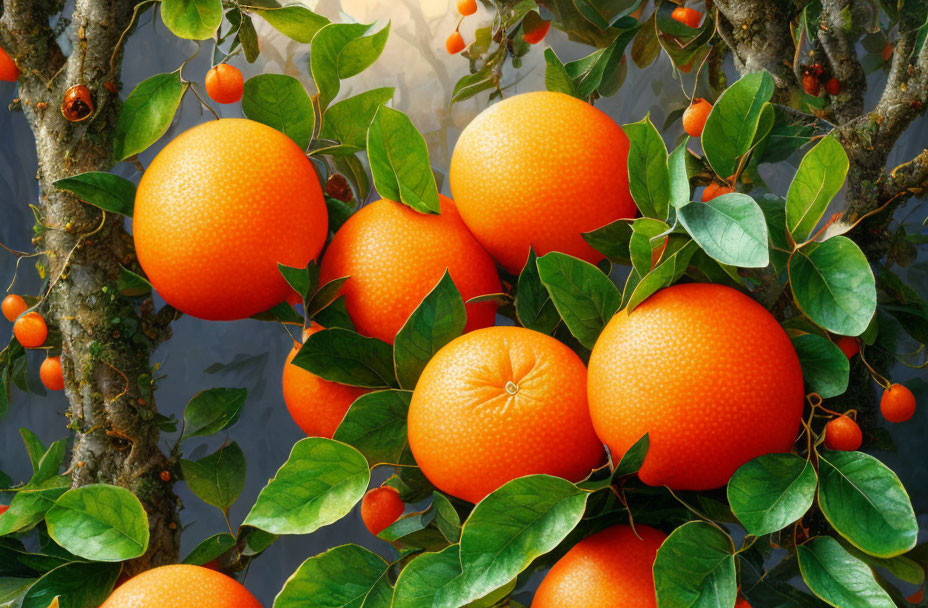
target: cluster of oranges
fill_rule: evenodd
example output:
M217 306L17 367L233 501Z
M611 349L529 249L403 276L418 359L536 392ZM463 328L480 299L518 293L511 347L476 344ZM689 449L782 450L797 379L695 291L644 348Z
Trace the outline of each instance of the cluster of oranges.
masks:
M462 37L459 30L463 18L474 14L477 10L477 0L457 0L457 10L461 17L456 28L448 37L445 42L445 48L448 53L454 55L464 50L467 46ZM550 27L550 21L541 19L523 20L522 29L523 39L529 44L537 44L545 38Z
M5 318L14 323L13 332L16 339L24 348L39 348L45 344L48 334L48 327L42 315L35 311L28 311L29 306L21 296L16 294L10 294L4 298L0 307ZM64 389L64 380L60 356L47 356L40 367L40 380L49 391L59 391Z

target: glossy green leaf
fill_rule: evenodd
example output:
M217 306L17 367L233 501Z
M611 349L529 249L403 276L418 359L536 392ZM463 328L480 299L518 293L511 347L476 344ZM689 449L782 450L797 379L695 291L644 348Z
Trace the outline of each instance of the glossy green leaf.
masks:
M705 203L691 203L678 209L678 219L691 236L710 257L723 264L748 268L763 268L769 264L769 251L766 222L762 210L750 196L738 193L729 193L717 197Z
M558 312L572 334L585 346L591 349L606 323L611 319L621 304L621 296L613 283L600 269L589 263L559 252L552 252L537 259L537 266L540 279L547 290Z
M750 461L738 469L728 483L727 493L732 512L751 535L759 536L775 532L800 519L813 504L818 480L811 462L789 453L775 453L761 456Z
M858 452L825 451L820 454L819 463L820 484L818 496L818 502L823 514L838 533L856 547L874 556L886 558L900 555L915 546L919 529L910 499L896 474L873 456Z
M459 597L464 594L460 589L462 582L462 570L460 558L460 545L454 544L438 552L417 555L401 572L396 582L392 608L421 608L425 606L459 606L463 605L459 599L452 597L455 593Z
M805 155L790 186L786 200L786 214L787 228L796 242L802 242L809 238L831 201L843 186L849 167L849 160L843 146L832 135L824 138Z
M572 79L566 70L564 65L558 57L553 49L549 48L544 51L545 65L546 65L545 74L545 86L548 91L558 92L574 96L578 96Z
M368 155L374 184L381 197L401 202L422 213L440 213L440 207L436 182L430 165L428 148L424 138L405 114L381 105L375 114L368 131L367 140Z
M245 456L237 444L233 442L222 447L211 455L196 461L181 459L180 463L184 478L193 493L203 501L222 510L227 510L235 501L244 487L246 468Z
M116 283L116 287L119 294L128 297L137 297L150 295L153 288L150 282L144 277L121 266L119 278L118 276Z
M254 6L269 7L265 10L256 10L255 12L268 22L273 28L292 39L301 43L310 43L318 31L330 23L328 19L298 4L293 3L289 6L280 7L279 3L271 0L251 0L248 4Z
M339 67L341 55L352 41L361 37L370 29L370 25L354 23L330 23L321 28L316 34L312 41L310 60L312 76L318 90L320 107L324 111L340 92L340 86Z
M823 536L811 539L797 548L798 561L803 580L817 597L837 608L895 608L895 604L875 580L869 567L843 549L835 539Z
M745 75L725 91L716 102L706 121L701 140L707 159L717 174L726 179L735 173L742 156L748 152L754 144L763 108L770 101L775 87L773 79L767 72L761 71Z
M461 535L461 529L462 525L459 514L449 499L443 494L436 491L433 495L432 507L435 512L435 525L446 539L452 543L459 542Z
M209 562L217 559L235 547L236 541L235 537L227 533L220 533L209 537L202 541L185 557L181 563L197 565L203 565Z
M637 306L659 290L672 284L685 272L690 260L698 249L696 243L683 235L671 235L657 266L642 278L633 271L630 275L623 294L623 300L629 312L633 311Z
M361 608L366 597L387 571L388 565L379 555L357 545L348 544L336 547L306 560L288 579L274 600L273 608Z
M371 35L353 39L346 44L339 54L338 59L338 75L340 79L346 79L359 74L373 64L383 51L390 33L391 26L389 22L384 28Z
M390 388L396 386L394 367L391 346L380 340L366 337L350 330L339 328L330 328L312 334L304 343L292 363L328 380L345 384L370 388Z
M689 176L686 165L688 136L684 136L683 141L672 151L668 157L668 167L670 183L669 188L670 203L673 208L679 209L687 205L691 202L691 189L689 180Z
M315 117L312 101L300 81L290 75L276 74L260 74L245 81L242 103L242 111L248 118L269 126L287 135L302 149L307 149L313 134Z
M161 0L161 14L163 22L172 33L181 38L196 40L205 40L212 37L222 22L223 8L221 0Z
M524 327L550 335L560 322L561 318L540 278L536 262L537 258L532 247L530 250L528 259L518 279L514 304L518 320Z
M72 562L62 565L46 573L33 584L23 597L21 608L47 608L57 596L59 608L96 608L108 597L120 573L120 564Z
M642 217L634 220L632 224L633 233L629 241L629 252L634 270L642 276L650 272L656 251L663 251L669 238L663 234L669 232L669 226L663 221L647 217Z
M155 75L141 82L130 94L121 107L118 120L113 137L113 153L116 160L123 160L146 149L163 136L171 124L189 83L182 82L178 72Z
M247 397L247 389L241 388L212 388L197 394L188 403L185 409L182 439L198 436L207 436L228 428L237 422L243 406Z
M876 290L874 276L866 257L857 245L847 237L835 236L821 243L813 243L795 252L789 261L789 278L795 300L802 311L814 322L826 330L841 335L858 336L867 328L876 310Z
M70 480L65 477L59 477L48 481L41 488L18 491L9 504L9 508L0 519L0 536L27 530L31 528L43 520L46 512L53 506L55 502L70 486Z
M242 22L236 34L236 38L242 49L245 58L248 63L253 64L257 59L260 53L259 43L257 34L252 18L246 15L242 15Z
M586 57L565 64L565 70L572 79L578 96L582 99L589 98L595 91L605 96L614 91L606 90L620 68L626 46L630 43L637 31L637 26L626 30L620 31L608 47L595 51Z
M328 282L317 290L310 299L306 306L306 313L308 318L314 318L322 311L334 303L340 296L341 288L349 277L341 277Z
M670 196L670 180L668 166L668 152L659 132L650 120L650 115L638 122L622 125L630 143L628 162L629 190L643 216L664 220L668 217Z
M734 548L731 538L717 527L702 521L692 521L675 529L658 550L653 569L658 608L676 608L680 606L699 608L734 606L737 596L737 586Z
M447 270L435 287L429 292L407 320L396 336L394 344L394 358L397 378L402 388L413 389L423 369L436 352L463 332L467 319L467 313L462 298Z
M315 261L310 261L306 267L292 267L279 263L277 264L278 270L288 284L301 298L304 302L316 292L318 286L320 270Z
M638 472L643 464L650 446L649 434L645 434L630 447L622 456L618 464L616 463L612 478L619 478L635 474Z
M386 390L368 393L360 396L350 407L334 434L334 439L353 446L362 453L371 466L379 464L400 464L402 456L408 444L407 435L407 415L412 392L397 390Z
M363 455L348 445L329 439L316 437L301 440L295 444L288 459L259 495L255 504L244 520L244 525L249 525L274 534L309 534L344 517L364 495L370 479L368 464Z
M848 359L841 350L832 342L821 336L813 334L802 334L792 338L793 345L799 357L805 382L812 391L817 393L823 398L835 397L844 393L848 388L850 367Z
M612 262L616 264L628 265L630 258L629 246L632 233L632 225L630 221L620 219L590 232L582 233L584 240L592 247L604 255Z
M395 89L391 87L370 90L334 104L327 109L323 118L323 125L320 137L337 141L344 145L350 146L362 151L366 146L367 134L369 127L378 108L390 101L393 97Z
M138 498L128 490L117 486L97 484L80 487L67 491L56 500L55 504L45 515L49 536L63 548L80 557L95 561L116 562L142 556L148 548L149 536L148 518L144 508Z
M884 568L894 576L909 583L920 586L925 582L926 572L922 565L917 561L909 557L905 554L891 558L878 558L861 551L846 541L839 538L839 542L843 548L857 558L874 568ZM918 551L917 547L912 551Z
M106 211L112 212L131 217L133 212L136 187L133 183L123 178L110 173L102 172L87 172L53 182L56 188L70 192L86 203L93 205Z

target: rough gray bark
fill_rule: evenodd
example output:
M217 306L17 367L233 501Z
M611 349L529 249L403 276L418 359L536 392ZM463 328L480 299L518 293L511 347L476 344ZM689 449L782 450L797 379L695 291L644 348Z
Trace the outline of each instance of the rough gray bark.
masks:
M116 90L121 54L110 65L120 37L130 25L134 2L127 0L77 0L69 31L74 51L66 58L55 41L49 20L63 9L63 0L6 0L0 23L0 44L16 60L21 72L16 105L22 110L34 134L38 156L42 235L35 240L36 249L46 254L50 291L42 306L50 325L61 330L66 393L70 402L70 427L76 431L70 470L74 486L105 482L126 487L138 496L148 512L151 530L149 553L127 565L128 574L178 560L178 501L163 473L174 466L158 447L159 429L151 388L150 350L167 332L166 324L151 315L151 306L137 307L117 293L115 285L123 264L131 268L135 261L131 237L125 232L123 218L99 210L54 187L55 180L89 171L107 171L113 166L111 144L120 104ZM75 124L63 118L60 107L67 88L80 83L92 91L96 111L89 119Z

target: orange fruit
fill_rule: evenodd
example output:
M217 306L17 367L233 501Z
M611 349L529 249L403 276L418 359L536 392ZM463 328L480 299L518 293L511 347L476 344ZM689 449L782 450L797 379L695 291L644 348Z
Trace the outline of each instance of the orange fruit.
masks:
M501 288L495 265L464 225L452 200L440 195L441 215L420 213L403 204L383 199L360 208L337 232L323 257L320 276L323 283L345 276L349 277L342 289L349 315L360 333L392 343L396 334L423 299L436 285L447 270L465 301L476 296L500 292ZM496 303L492 302L467 304L467 331L492 325L495 320Z
M256 598L240 583L226 575L205 567L182 564L176 564L151 569L133 577L114 590L100 608L204 608L261 608Z
M59 391L64 389L64 385L63 372L60 357L47 357L40 366L40 380L47 390L54 391Z
M882 50L881 51L881 57L884 62L888 61L892 58L894 51L894 45L888 41L887 41Z
M687 107L682 116L682 122L685 132L692 137L700 137L702 133L707 119L713 107L711 103L701 98L694 98L690 106Z
M227 104L234 103L240 100L243 94L244 79L240 70L232 65L222 63L215 66L208 71L205 78L205 89L210 98L218 103Z
M825 83L825 88L829 95L838 95L841 91L842 87L840 81L836 78L832 77Z
M706 186L702 192L701 201L703 202L707 202L721 195L734 192L733 188L724 184L718 184L713 182Z
M536 44L542 41L545 37L550 28L551 23L550 20L541 20L535 28L528 30L523 29L523 39L530 44Z
M586 396L586 368L578 356L565 345L550 336L524 328L499 326L478 330L457 338L440 350L425 367L414 390L408 414L408 439L413 456L427 478L440 489L456 497L475 502L512 479L531 474L550 474L578 482L603 460L603 448L595 434L590 420Z
M627 161L629 142L622 129L607 115L584 101L557 92L533 92L514 96L497 103L480 113L463 131L454 148L450 170L450 186L463 220L487 251L512 274L518 274L525 264L531 245L539 257L551 251L560 251L594 263L604 258L585 242L581 234L603 226L617 219L634 217L636 208L628 189Z
M307 436L315 436L331 438L352 403L360 396L370 390L329 381L291 363L301 347L300 343L294 341L294 345L287 357L282 374L282 387L284 401L292 418ZM303 341L323 328L315 323L303 331Z
M666 537L664 533L644 525L637 525L634 530L630 526L619 525L605 529L580 541L555 563L538 588L530 608L653 608L657 607L652 570L657 551Z
M916 408L916 404L914 396L912 392L902 384L894 383L889 386L884 392L881 398L880 405L880 409L882 414L887 421L895 423L900 423L909 420L914 414Z
M919 604L923 601L924 593L923 589L920 589L915 592L906 598L908 601L914 604Z
M858 424L852 419L844 414L828 422L825 427L825 439L824 443L826 448L831 450L852 451L859 449L862 443L862 432Z
M22 315L15 322L13 328L13 333L16 338L24 348L36 348L43 345L47 337L48 332L46 323L43 317L37 312L33 311Z
M446 40L445 46L448 53L453 55L462 51L466 46L462 37L458 30L451 33Z
M18 80L20 72L13 59L8 55L4 49L0 48L0 81L14 82Z
M700 11L687 7L676 7L671 14L671 18L691 28L698 28L702 18L702 14Z
M6 512L9 508L9 506L7 505L0 505L0 515L1 515Z
M457 0L457 10L461 15L466 16L474 14L477 10L477 5L476 0Z
M24 299L20 296L15 294L10 294L3 299L0 309L2 309L2 313L7 320L13 322L24 312L28 309L28 306Z
M738 598L734 608L752 608L750 604L746 599L742 598Z
M805 92L810 95L817 97L821 91L821 85L820 81L816 75L807 72L802 79L802 85Z
M172 306L185 313L207 320L228 320L246 318L282 302L292 290L279 273L277 263L301 268L318 255L329 231L327 210L316 173L302 150L284 134L268 126L245 119L223 119L198 125L175 138L157 155L143 175L137 190L133 223L134 239L139 262L158 293Z
M847 336L840 336L835 341L835 345L838 346L848 359L850 359L860 352L860 343L858 338Z
M397 490L388 486L383 486L368 491L362 499L360 510L362 521L371 534L376 535L394 523L404 512L405 506Z
M651 445L638 477L647 485L665 485L677 490L706 490L723 486L740 466L759 455L790 450L797 435L803 410L804 390L799 360L787 335L769 312L748 296L726 286L696 283L675 285L658 291L630 313L621 310L606 326L594 346L590 360L588 389L591 415L598 436L610 449L613 462L618 462L626 451L647 432Z

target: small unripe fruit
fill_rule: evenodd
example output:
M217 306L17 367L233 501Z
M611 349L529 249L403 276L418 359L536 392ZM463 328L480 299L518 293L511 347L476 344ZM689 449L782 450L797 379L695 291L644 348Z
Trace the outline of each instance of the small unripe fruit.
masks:
M828 94L833 96L838 95L841 91L841 85L840 81L836 78L832 77L826 82L825 88Z
M698 28L702 18L702 14L700 11L687 7L676 7L671 14L671 18L691 28Z
M542 41L545 37L550 27L550 21L542 20L533 29L527 30L523 30L523 37L526 42L530 44L536 44Z
M40 380L47 390L52 391L60 391L64 389L64 385L63 372L60 357L47 357L40 367Z
M2 313L7 320L13 322L29 307L22 297L16 294L10 294L4 298L0 307L2 309Z
M881 413L888 422L899 423L909 420L914 414L916 408L916 404L914 396L908 388L898 383L893 383L884 392L881 399L880 406Z
M6 53L4 49L0 48L0 81L14 82L18 80L20 72L13 59Z
M457 11L463 16L468 16L474 14L477 10L477 5L476 0L457 0Z
M713 107L711 103L701 98L694 98L690 106L684 112L682 116L682 121L685 132L692 137L698 137L702 134L707 118Z
M825 447L830 450L849 451L853 451L859 449L862 443L862 432L858 424L849 417L845 415L841 415L827 423L825 429Z
M47 337L47 326L42 316L36 312L29 312L19 317L14 324L13 332L16 338L24 348L36 348L43 345Z
M466 46L462 37L458 31L454 31L446 40L446 51L450 54L454 55L462 51Z
M243 94L244 79L240 69L228 64L219 64L210 69L207 73L205 79L205 86L208 96L216 102L223 104L235 103L241 99Z
M360 510L363 523L372 534L377 535L396 521L404 513L405 505L401 499L397 490L388 486L383 486L368 491L362 500Z
M860 344L858 338L847 336L840 336L835 342L835 344L845 355L849 360L860 351Z

